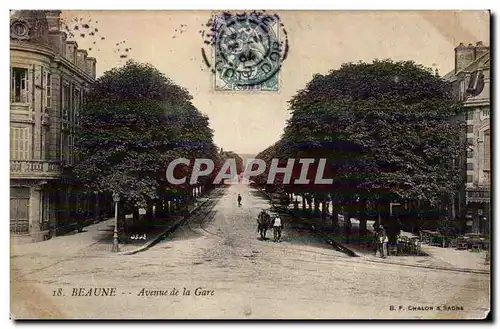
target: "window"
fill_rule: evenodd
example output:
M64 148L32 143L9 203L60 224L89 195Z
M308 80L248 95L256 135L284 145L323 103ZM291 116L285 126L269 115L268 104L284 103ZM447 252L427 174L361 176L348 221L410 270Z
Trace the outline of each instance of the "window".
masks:
M467 163L467 169L468 171L472 171L473 169L473 163Z
M41 141L42 145L41 144L42 155L42 159L49 159L50 155L50 138L49 129L47 128L43 128L42 131L42 137Z
M45 94L45 107L51 107L52 89L52 84L51 73L49 72L45 72L44 78Z
M467 183L472 183L473 181L473 175L467 175Z
M64 120L68 120L69 119L70 99L70 88L68 83L65 83L63 87L62 98L62 116Z
M10 127L10 152L11 152L10 156L12 160L30 160L30 140L29 127Z
M465 132L469 133L473 133L473 125L467 125L467 131Z
M12 24L11 31L18 37L22 37L27 35L29 31L29 29L27 25L24 22L18 21Z
M474 156L474 155L473 151L469 151L471 150L467 151L467 158L473 158Z
M81 99L80 98L80 90L76 88L75 88L73 92L73 120L76 124L78 120L77 119L79 114L80 108Z
M61 160L64 162L68 162L69 154L69 134L66 132L62 132L61 135Z
M62 132L61 135L61 160L68 165L74 164L73 163L73 142L74 136L68 132Z
M74 136L73 135L69 135L68 138L68 147L67 158L67 162L68 164L72 164L73 162L73 140Z
M28 69L24 68L12 68L11 73L11 102L16 103L28 103L28 86L27 88L28 80Z
M474 112L474 110L467 110L466 113L466 119L469 120L473 120Z
M484 170L490 171L490 160L491 162L490 154L491 150L490 149L490 130L486 130L484 133Z
M463 79L461 82L460 80L459 91L459 99L462 100L465 98L465 82Z
M473 145L473 138L467 138L467 144L469 145Z

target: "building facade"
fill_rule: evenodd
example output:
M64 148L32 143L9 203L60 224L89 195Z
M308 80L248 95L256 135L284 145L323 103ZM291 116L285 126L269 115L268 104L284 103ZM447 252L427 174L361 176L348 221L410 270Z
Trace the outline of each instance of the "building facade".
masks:
M452 83L457 100L464 104L466 110L464 119L466 123L465 137L468 143L465 162L463 160L465 182L463 203L466 226L470 232L490 234L491 206L491 149L490 116L491 111L490 96L490 48L481 42L466 45L461 44L455 48L455 69L446 75L444 79Z
M96 78L96 59L87 56L87 52L78 48L76 42L66 40L66 34L61 31L61 12L56 10L50 11L17 11L10 18L10 68L11 74L10 97L10 220L11 232L22 234L31 234L34 240L40 241L53 234L74 216L77 209L98 201L98 196L83 196L78 192L74 192L74 186L66 172L70 172L75 160L73 147L75 130L78 125L78 113L85 100L85 94Z

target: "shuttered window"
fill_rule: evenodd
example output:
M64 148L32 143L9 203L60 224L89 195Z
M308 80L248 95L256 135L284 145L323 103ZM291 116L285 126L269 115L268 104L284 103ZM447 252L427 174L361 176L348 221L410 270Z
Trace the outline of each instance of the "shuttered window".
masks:
M70 87L68 83L64 83L63 85L62 96L62 115L64 120L69 120L70 102L70 98L71 96L70 91Z
M29 127L10 127L10 150L11 154L10 155L12 160L30 160L30 133Z
M490 130L486 130L484 134L484 170L490 170L490 166L491 156L490 158L491 153L490 138Z
M80 90L76 88L73 91L73 122L78 123L78 118L80 110L81 102L81 97Z
M51 107L52 99L52 80L51 73L49 72L45 72L44 78L45 96L45 106L47 107Z

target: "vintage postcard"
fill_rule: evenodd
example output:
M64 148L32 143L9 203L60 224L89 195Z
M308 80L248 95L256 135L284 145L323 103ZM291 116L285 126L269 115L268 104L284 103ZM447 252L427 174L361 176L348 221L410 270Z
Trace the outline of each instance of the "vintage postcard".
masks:
M491 194L490 11L299 11L243 10L163 11L157 10L125 11L10 10L10 313L12 319L486 319L491 311Z

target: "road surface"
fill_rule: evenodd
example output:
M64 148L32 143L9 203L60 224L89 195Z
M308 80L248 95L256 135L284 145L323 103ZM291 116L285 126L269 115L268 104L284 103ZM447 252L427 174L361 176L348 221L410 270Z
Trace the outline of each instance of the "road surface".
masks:
M91 247L75 252L63 248L48 255L41 252L11 258L12 266L12 301L11 310L13 318L136 319L349 319L372 318L484 318L488 312L490 280L488 275L403 267L395 265L368 262L361 258L353 258L334 250L308 230L285 223L283 242L261 241L256 230L256 216L261 209L269 207L268 201L257 191L245 185L233 185L218 192L216 197L166 240L143 252L132 255L118 255ZM244 197L240 208L237 204L237 193ZM101 296L85 296L90 294L101 294Z

